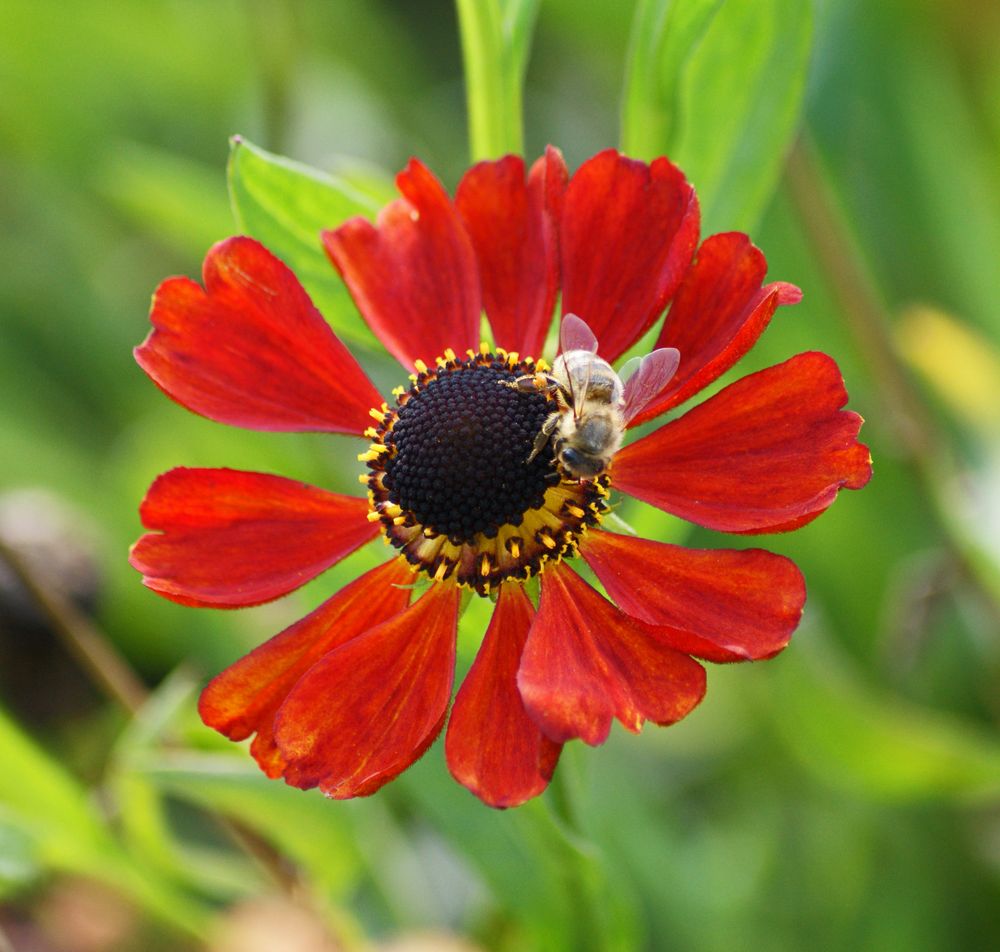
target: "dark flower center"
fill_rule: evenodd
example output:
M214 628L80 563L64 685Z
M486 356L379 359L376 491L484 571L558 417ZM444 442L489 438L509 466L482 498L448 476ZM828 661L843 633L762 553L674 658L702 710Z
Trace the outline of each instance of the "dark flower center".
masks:
M368 489L371 510L368 519L380 522L386 539L408 562L437 581L451 580L487 596L508 579L524 580L540 571L544 564L572 556L585 530L598 524L607 507L609 479L605 474L593 480L567 479L553 463L552 447L546 446L528 463L534 441L556 403L543 393L526 393L501 384L538 371L544 365L484 346L461 361L449 349L432 369L418 361L410 389L396 388L396 406L372 410L376 425L366 431L373 444L358 458L367 463L368 473L360 477Z
M441 373L401 407L391 433L386 435L386 445L395 447L396 453L385 463L385 483L390 500L413 515L418 522L457 543L472 541L478 532L492 538L503 524L519 526L526 511L542 506L546 489L559 478L553 471L551 449L547 448L526 464L534 440L553 406L543 394L524 394L499 384L515 380L515 375L499 358L487 366L464 362L454 370Z

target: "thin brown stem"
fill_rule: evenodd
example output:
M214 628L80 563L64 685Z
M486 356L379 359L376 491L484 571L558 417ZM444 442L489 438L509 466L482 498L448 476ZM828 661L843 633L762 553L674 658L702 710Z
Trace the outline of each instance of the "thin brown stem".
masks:
M53 631L98 687L112 700L119 704L131 714L135 714L146 700L149 691L103 632L95 625L61 592L45 584L19 552L0 538L0 560L6 563L48 622Z

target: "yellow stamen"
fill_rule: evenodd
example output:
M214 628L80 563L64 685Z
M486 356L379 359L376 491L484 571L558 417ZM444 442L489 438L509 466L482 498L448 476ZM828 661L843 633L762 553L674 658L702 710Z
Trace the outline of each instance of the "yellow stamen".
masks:
M427 372L427 366L425 362L419 358L414 361L414 366L418 373L419 374L423 374Z

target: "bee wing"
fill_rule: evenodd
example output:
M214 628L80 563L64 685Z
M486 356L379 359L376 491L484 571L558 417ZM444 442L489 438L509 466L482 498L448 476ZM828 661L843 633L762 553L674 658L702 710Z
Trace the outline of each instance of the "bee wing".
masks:
M567 360L567 355L575 351L596 353L598 346L597 338L586 323L575 314L565 314L560 327L560 355L563 361L574 415L577 419L589 386L590 364L586 364L586 378L580 379L578 369Z
M596 353L598 346L597 338L587 324L580 318L573 314L566 314L563 318L560 329L560 352L565 353L575 350L588 351L592 353Z
M676 372L680 358L680 352L675 348L660 348L641 358L633 358L624 365L620 374L624 382L623 405L623 420L626 425L659 395Z

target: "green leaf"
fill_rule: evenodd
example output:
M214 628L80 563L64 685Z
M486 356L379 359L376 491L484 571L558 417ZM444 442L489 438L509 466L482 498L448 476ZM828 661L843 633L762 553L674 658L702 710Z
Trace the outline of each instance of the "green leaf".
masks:
M796 0L727 0L720 6L710 0L646 0L637 11L623 112L623 146L645 157L666 153L684 170L699 192L705 233L730 229L752 230L771 197L799 119L810 53L813 17L811 4Z
M189 751L152 751L144 761L136 761L135 769L162 791L219 812L243 823L302 865L315 883L334 893L345 893L356 880L359 863L356 845L352 836L347 813L315 792L304 792L269 779L260 771L244 751L234 749L234 754L208 754Z
M114 838L85 789L21 731L11 718L0 710L0 747L4 752L4 769L0 774L0 824L8 820L16 823L21 837L19 852L46 869L69 871L92 876L119 889L165 921L198 936L203 933L206 921L206 912L192 900L125 852Z
M0 711L0 747L4 752L5 769L0 772L0 805L19 817L25 831L34 838L47 864L57 867L85 871L98 867L114 849L114 845L83 788L25 734L4 712Z
M625 87L622 108L622 148L629 155L648 160L671 151L681 112L680 85L685 67L723 0L640 0L636 8L626 65Z
M323 250L319 233L358 215L374 217L380 206L367 192L353 187L343 178L321 172L259 148L238 136L232 139L228 169L229 191L234 214L240 230L261 242L293 270L323 315L345 340L376 348L377 344L359 315L343 283Z

